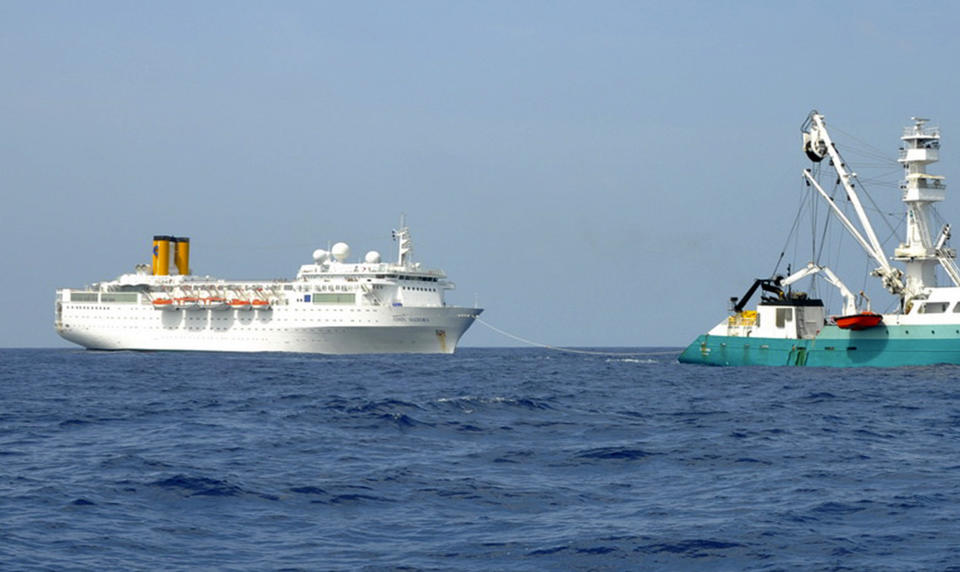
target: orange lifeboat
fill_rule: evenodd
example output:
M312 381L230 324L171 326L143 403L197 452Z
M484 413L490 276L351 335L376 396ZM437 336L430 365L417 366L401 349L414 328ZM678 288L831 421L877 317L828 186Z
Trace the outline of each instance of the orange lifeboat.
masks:
M154 308L164 310L169 309L173 309L173 300L169 298L157 298L152 301Z
M183 309L194 309L198 308L199 298L194 296L184 296L182 297L178 297L174 299L177 306Z
M271 306L269 301L261 299L254 299L251 304L254 309L261 310L270 310Z
M872 312L861 312L861 313L844 316L840 316L834 317L834 321L839 328L853 330L861 330L871 328L880 324L883 319L882 315Z
M203 304L206 308L214 310L219 310L226 309L228 306L225 298L218 296L210 296L202 299Z
M230 299L227 303L230 308L240 310L250 310L250 301L242 299Z

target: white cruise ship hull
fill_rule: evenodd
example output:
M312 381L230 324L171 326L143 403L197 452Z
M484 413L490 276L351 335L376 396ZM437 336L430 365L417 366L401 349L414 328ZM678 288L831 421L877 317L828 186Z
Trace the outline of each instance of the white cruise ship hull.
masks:
M65 339L89 349L100 350L150 350L319 353L327 354L409 353L452 354L462 336L482 310L458 307L417 308L397 307L314 309L280 307L267 310L160 310L144 305L113 307L94 304L65 304L56 330Z
M405 353L453 354L462 336L482 310L447 305L443 294L456 288L443 271L426 268L411 259L412 245L409 230L401 221L401 227L392 233L398 245L396 263L383 262L378 251L369 251L357 262L349 262L350 247L341 241L328 250L314 250L312 263L302 265L295 279L241 281L194 275L189 264L190 238L154 235L152 264L137 264L135 272L79 289L63 288L56 292L54 328L62 338L92 350L147 350L320 353L327 354Z

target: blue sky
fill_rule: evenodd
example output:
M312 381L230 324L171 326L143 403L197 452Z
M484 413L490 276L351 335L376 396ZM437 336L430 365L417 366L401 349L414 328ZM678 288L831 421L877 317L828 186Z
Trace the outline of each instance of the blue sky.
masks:
M9 2L0 3L0 126L0 235L4 278L11 301L0 324L0 347L61 346L52 328L54 291L114 277L147 260L154 233L191 236L194 272L238 279L292 277L314 249L343 239L360 255L370 248L393 254L390 231L405 212L413 231L418 261L445 269L458 285L449 302L486 307L485 320L519 336L549 344L587 346L681 346L723 318L727 299L770 270L793 221L804 160L799 149L799 126L811 108L895 158L900 130L914 114L934 118L944 131L942 163L934 170L952 180L960 160L960 110L956 103L957 8L946 2L197 2ZM516 344L478 324L465 337L464 346L499 346ZM940 210L947 220L960 221L960 202L949 199Z

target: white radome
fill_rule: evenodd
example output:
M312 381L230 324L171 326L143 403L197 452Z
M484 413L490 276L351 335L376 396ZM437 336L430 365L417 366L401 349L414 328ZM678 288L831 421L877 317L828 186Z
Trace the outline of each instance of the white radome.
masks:
M381 261L381 254L377 251L370 251L366 253L364 260L368 264L379 264Z
M338 262L342 262L348 258L350 254L350 248L348 244L343 242L337 242L332 248L331 253Z

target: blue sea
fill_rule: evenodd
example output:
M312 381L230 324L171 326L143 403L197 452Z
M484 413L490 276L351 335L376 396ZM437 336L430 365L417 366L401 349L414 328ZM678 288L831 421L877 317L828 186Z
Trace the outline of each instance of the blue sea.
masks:
M452 356L367 356L0 350L0 568L7 570L863 570L960 570L960 368L952 366L895 369L711 368L676 363L678 352L660 348L610 349L630 355L571 354L544 349L465 349Z

